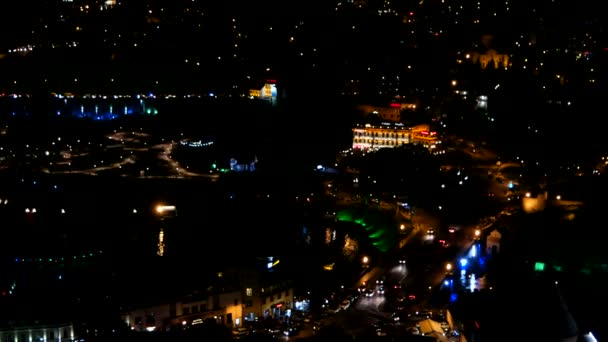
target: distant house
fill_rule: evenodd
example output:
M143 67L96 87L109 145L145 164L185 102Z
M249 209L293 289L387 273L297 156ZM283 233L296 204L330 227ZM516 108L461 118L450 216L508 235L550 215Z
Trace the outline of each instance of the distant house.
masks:
M502 234L496 229L495 229L487 236L486 241L486 251L488 254L492 254L495 249L495 253L500 251L500 243L502 236Z
M271 102L274 106L277 102L278 90L277 92L276 80L266 80L263 85L259 88L250 89L249 95L251 99L258 99L265 100Z

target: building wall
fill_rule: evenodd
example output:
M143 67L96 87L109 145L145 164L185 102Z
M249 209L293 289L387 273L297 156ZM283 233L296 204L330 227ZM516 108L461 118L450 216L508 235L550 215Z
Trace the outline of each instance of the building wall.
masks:
M237 327L242 325L243 319L243 297L241 291L235 291L233 292L224 293L219 295L219 308L225 311L225 320L224 324L231 326Z
M207 319L214 319L220 324L224 324L230 326L236 326L237 318L239 325L242 324L243 316L242 295L241 291L233 291L206 297L203 297L197 300L185 302L178 301L145 308L139 308L123 314L122 319L132 330L139 331L143 331L151 329L158 330L164 330L169 324L192 324L193 321L201 321Z
M411 132L407 128L401 129L375 128L373 127L365 127L363 128L357 128L353 129L353 148L378 148L393 147L410 143L411 139Z
M260 311L262 312L262 316L266 316L269 315L273 317L278 318L285 314L286 310L291 310L294 304L293 289L289 287L289 289L278 290L272 293L264 294L261 296L261 302Z
M150 329L158 330L163 329L165 323L171 316L171 304L163 304L160 305L137 309L129 312L122 315L122 319L133 331L143 331Z
M76 339L73 326L69 323L64 325L42 326L27 326L11 329L4 329L0 330L0 341L5 342L32 342L36 341L53 342L71 341Z
M399 126L395 125L388 126L376 126L366 125L362 127L353 128L353 149L385 148L390 148L411 143L421 144L428 148L433 148L441 142L436 135L430 135L429 129L429 125L420 125L412 127ZM423 135L425 131L428 135Z

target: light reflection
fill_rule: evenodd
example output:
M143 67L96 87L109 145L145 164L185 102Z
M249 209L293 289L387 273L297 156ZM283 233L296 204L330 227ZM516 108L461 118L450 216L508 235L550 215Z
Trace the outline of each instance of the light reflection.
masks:
M476 283L476 279L475 274L471 274L469 282L469 288L472 293L475 289Z
M165 251L164 235L164 231L161 227L160 233L159 231L159 236L158 241L159 239L158 246L157 255L162 256L163 256Z
M470 251L469 252L469 257L475 258L477 255L477 248L476 244L473 244L471 247Z

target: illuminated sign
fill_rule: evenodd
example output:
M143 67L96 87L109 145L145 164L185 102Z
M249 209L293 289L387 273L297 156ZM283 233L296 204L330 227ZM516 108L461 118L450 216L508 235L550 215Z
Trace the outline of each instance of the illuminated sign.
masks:
M429 135L429 132L427 131L421 131L420 134L423 135Z
M396 108L400 108L402 106L398 103L392 103L391 102L390 107Z
M272 83L272 84L276 83L276 80L274 79L270 79L266 80L266 83Z
M436 136L437 134L437 132L430 132L431 137L432 136Z

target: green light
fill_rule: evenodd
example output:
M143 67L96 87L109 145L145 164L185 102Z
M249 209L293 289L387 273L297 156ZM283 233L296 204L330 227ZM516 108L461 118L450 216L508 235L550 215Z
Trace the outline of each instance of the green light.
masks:
M591 274L591 270L587 268L585 268L581 270L582 273L587 275Z
M534 266L534 270L537 271L544 271L545 267L545 263L540 262L536 262Z
M212 165L213 170L214 169L218 168L217 167L217 166L214 162Z
M378 230L373 233L374 234L369 235L370 238L375 239L383 235L384 235L385 231L383 230Z
M380 210L375 209L364 206L352 207L338 212L336 216L339 221L350 222L355 223L362 227L368 233L367 235L370 240L373 240L372 245L382 252L386 252L394 246L397 240L398 232L394 229L390 229L396 225L393 217Z
M556 265L555 265L553 267L555 271L560 272L564 269L560 266Z
M147 114L151 114L151 109L148 108L146 111Z

